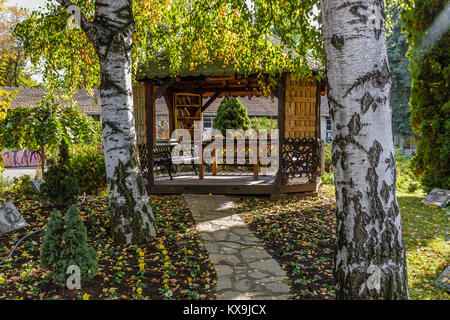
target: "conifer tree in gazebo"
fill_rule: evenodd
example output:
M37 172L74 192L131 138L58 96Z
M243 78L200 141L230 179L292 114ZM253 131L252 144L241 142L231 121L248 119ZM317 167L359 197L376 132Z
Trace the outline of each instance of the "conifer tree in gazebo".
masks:
M225 135L227 129L231 129L238 130L236 129L248 130L250 127L250 119L246 109L243 105L240 100L234 97L224 98L221 102L218 108L216 117L214 120L214 127L222 132L223 135Z

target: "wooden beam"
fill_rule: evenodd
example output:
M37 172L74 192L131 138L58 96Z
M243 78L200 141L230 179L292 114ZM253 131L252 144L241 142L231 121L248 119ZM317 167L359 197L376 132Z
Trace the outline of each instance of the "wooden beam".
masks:
M153 100L154 101L162 96L166 90L175 80L174 78L169 78L164 81L162 85L159 86L152 98Z
M220 91L217 91L214 95L210 97L208 101L202 106L201 112L204 112L212 103L213 102L218 98L221 93Z
M282 157L282 153L284 141L285 133L285 115L286 109L285 105L286 89L286 81L287 75L285 72L280 78L279 82L278 91L278 118L279 142L278 151L279 155L278 164L278 170L276 174L275 181L275 185L278 190L279 194L281 191L281 187L283 183L282 178L283 168Z
M321 82L318 80L316 80L316 88L317 86L316 93L316 100L315 113L316 119L315 118L316 129L316 133L315 131L316 138L321 138Z

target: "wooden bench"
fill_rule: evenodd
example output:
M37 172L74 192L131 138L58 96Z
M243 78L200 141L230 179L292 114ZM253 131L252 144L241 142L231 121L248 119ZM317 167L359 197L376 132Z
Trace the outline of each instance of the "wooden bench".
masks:
M196 152L194 147L192 148L191 153L186 155L182 154L172 157L172 149L179 144L178 142L171 140L157 140L157 143L153 151L153 161L154 165L162 166L165 167L168 172L170 179L173 180L172 173L176 173L179 166L186 164L192 165L196 176L197 172L195 161L199 159L198 152Z

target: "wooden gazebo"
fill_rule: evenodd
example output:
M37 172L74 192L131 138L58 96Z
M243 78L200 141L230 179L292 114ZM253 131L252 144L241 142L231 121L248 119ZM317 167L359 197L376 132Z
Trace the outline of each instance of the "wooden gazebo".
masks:
M215 99L225 96L261 96L261 80L268 79L264 74L252 74L245 76L232 67L218 63L209 63L190 70L181 70L179 77L171 77L169 70L162 65L152 65L142 72L139 81L133 88L135 125L141 165L146 176L148 192L152 194L196 193L231 194L268 194L275 197L285 193L316 191L320 183L322 144L320 137L320 105L321 83L314 77L303 79L295 79L287 72L281 74L270 88L271 94L278 98L278 120L279 138L278 151L279 163L277 172L271 177L259 177L257 165L252 176L219 175L215 172L206 176L201 165L199 177L190 175L178 175L172 180L167 177L155 176L154 169L154 150L157 145L156 130L155 99L164 97L169 111L169 126L170 132L180 127L192 130L189 124L202 119L202 114ZM181 107L192 112L182 112Z

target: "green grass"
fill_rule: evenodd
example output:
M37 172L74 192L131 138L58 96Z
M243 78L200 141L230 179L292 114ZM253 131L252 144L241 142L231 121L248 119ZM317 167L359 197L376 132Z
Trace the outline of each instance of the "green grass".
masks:
M419 300L440 299L450 300L450 296L445 290L437 288L434 283L437 278L450 263L450 239L445 240L449 235L450 231L448 217L446 217L444 210L435 206L422 204L421 201L425 195L421 192L414 193L398 193L397 195L402 217L402 221L404 241L407 253L407 263L410 298Z
M403 236L407 254L408 279L410 298L414 300L450 300L450 294L444 290L436 287L434 283L439 276L450 263L450 230L449 219L442 208L420 203L426 195L421 189L413 193L401 192L397 192L397 196L402 218ZM334 198L334 186L322 184L321 191Z

